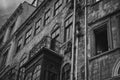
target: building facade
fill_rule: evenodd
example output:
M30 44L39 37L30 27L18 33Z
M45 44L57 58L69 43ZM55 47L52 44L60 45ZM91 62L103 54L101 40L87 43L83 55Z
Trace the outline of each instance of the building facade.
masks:
M90 56L89 63L89 76L91 80L118 80L119 78L120 71L119 60L120 57L119 52L119 32L120 34L119 28L119 24L120 18L119 20L120 8L120 4L119 0L92 0L92 5L90 5L88 12L89 15L88 18L89 31L88 29L89 35L89 49L91 57Z
M84 73L85 75L84 64L84 47L85 49L84 40L84 31L85 27L84 10L85 5L84 4L84 0L77 0L76 7L76 18L75 27L76 31L80 31L74 36L78 41L76 48L77 56L74 53L75 61L78 63L76 64L72 62L72 45L73 47L72 40L73 40L72 36L74 24L73 25L74 15L74 0L34 0L32 4L25 2L20 5L10 17L0 30L0 45L1 43L0 50L0 80L69 80L85 80ZM119 28L120 16L120 4L119 0L88 0L88 15L87 13L88 24L87 28L88 34L87 42L88 42L87 46L88 62L88 76L89 80L116 80L120 79L119 75L120 71L119 66L120 68L120 47L119 49L120 44L119 39L120 32ZM71 68L73 64L75 66L75 70ZM71 79L71 75L74 75L72 79ZM74 73L72 73L72 69Z

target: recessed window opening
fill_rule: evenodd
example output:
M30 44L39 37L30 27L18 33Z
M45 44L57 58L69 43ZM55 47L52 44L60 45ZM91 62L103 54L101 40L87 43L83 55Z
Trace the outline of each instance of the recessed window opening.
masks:
M95 36L95 42L96 54L99 54L103 52L108 51L108 42L107 29L107 25L105 25L100 28L94 30Z
M119 66L118 73L120 76L120 68Z
M56 50L54 49L58 46L55 46L59 43L56 42L59 41L60 27L59 29L58 25L56 25L57 27L54 31L54 33L53 31L51 36L52 38L51 45L51 49L54 50Z
M0 44L4 43L3 42L4 37L3 35L0 39Z

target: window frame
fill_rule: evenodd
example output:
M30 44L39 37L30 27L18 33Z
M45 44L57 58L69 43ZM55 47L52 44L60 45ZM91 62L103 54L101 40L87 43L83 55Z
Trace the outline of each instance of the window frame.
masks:
M4 37L6 36L2 35L0 37L0 44L1 46L4 42Z
M55 39L56 37L59 38L60 34L60 28L57 24L53 27L56 28L52 31L51 35L52 39Z
M64 42L66 42L69 41L71 38L72 37L72 27L73 27L73 15L70 16L65 20L64 25L65 26L64 28ZM69 29L69 33L67 33L67 30ZM67 23L67 26L66 26L66 23ZM67 36L67 34L70 36ZM67 38L68 37L68 38Z
M24 45L28 43L29 43L30 39L31 41L32 33L32 27L30 28L26 31L25 36ZM30 34L28 36L27 34L30 32Z
M28 58L27 54L25 52L21 58L20 63L20 68L22 66L27 62Z
M23 46L23 37L21 37L17 40L17 44L16 53L18 53L20 51Z
M44 25L46 25L50 22L51 16L51 9L50 8L45 12L44 19ZM48 14L50 15L47 15ZM46 16L47 16L47 17L46 18Z
M57 0L54 5L54 16L58 14L62 9L63 0ZM60 2L61 2L60 5L59 2ZM58 6L56 8L56 5ZM59 4L59 5L57 5L57 4ZM58 11L58 12L57 13L57 11Z
M1 61L2 61L0 66L0 70L4 68L7 61L7 59L9 52L9 47L4 53L2 56L3 57Z
M62 74L61 78L62 80L66 80L70 79L71 68L71 64L69 63L67 63L63 66L62 70ZM65 70L66 66L70 68L66 70L66 68ZM69 71L69 75L68 73Z
M21 68L20 67L19 72L18 80L21 80L22 77L22 80L24 79L25 73L25 68Z
M41 30L41 26L43 26L39 24L42 24L42 18L40 18L35 24L35 30L34 35L38 34Z
M90 41L91 49L90 49L92 54L90 55L94 56L98 56L96 54L96 49L95 44L96 46L95 40L95 36L94 31L95 29L99 29L99 28L104 26L105 24L107 28L107 32L108 46L108 52L109 50L111 50L113 48L112 35L111 27L110 23L110 19L106 19L100 22L96 25L97 24L93 25L90 26L92 26L90 30L90 37L91 35ZM105 52L103 52L99 54L98 55L102 54L106 52L107 52L106 50Z

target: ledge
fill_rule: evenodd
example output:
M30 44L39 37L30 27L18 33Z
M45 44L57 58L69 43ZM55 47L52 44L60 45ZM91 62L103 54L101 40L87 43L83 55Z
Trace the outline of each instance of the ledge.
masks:
M118 48L110 50L111 51L107 51L98 55L94 56L89 59L90 62L98 58L102 57L106 55L111 54L116 51L120 50L120 47L118 47Z

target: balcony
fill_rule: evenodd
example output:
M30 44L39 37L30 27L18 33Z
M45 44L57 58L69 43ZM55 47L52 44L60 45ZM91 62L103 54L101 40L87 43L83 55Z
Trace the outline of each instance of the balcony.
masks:
M46 36L44 36L41 40L41 41L36 44L31 50L30 53L30 57L31 57L35 54L43 47L44 47L53 51L54 51L54 52L59 54L60 48L61 43L60 42L56 40L51 38L52 37Z

